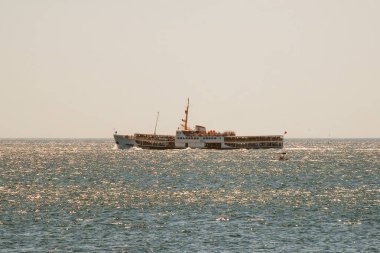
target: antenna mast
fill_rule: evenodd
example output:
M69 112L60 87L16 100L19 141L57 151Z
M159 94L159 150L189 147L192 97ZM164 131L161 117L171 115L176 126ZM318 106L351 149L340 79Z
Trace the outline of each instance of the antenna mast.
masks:
M188 130L188 118L189 104L189 97L188 100L187 106L185 112L185 119L184 123L185 121L184 130Z
M157 115L155 127L154 131L154 135L156 135L156 130L159 116L159 112L158 111Z

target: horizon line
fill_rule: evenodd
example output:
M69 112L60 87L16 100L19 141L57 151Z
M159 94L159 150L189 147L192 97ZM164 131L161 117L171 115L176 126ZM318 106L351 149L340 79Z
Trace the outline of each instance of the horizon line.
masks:
M35 139L35 140L42 139L40 140L44 139L48 140L49 139L53 140L54 139L76 139L80 140L96 139L113 139L113 137L0 137L0 140L7 140L30 139L30 140ZM284 140L287 139L380 139L380 137L293 137L285 138L284 136Z

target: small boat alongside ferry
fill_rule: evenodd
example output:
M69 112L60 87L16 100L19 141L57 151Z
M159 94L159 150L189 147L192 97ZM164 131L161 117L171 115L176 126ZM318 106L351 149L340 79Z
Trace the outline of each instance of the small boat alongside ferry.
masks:
M182 121L181 129L177 130L175 135L157 135L156 132L153 134L145 134L137 133L133 135L120 135L115 132L114 139L117 146L120 149L135 147L146 149L184 149L188 148L209 149L256 149L279 148L283 148L283 143L284 135L245 136L236 136L234 131L217 132L213 130L207 131L205 126L196 125L194 129L190 129L188 125L189 99L185 111L185 117ZM156 127L158 118L157 116Z

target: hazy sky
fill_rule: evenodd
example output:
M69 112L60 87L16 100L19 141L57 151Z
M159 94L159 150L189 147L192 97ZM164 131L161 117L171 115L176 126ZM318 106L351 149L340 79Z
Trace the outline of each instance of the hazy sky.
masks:
M374 0L147 0L32 0L0 0L0 138L17 137L111 137L115 128L120 133L153 132L157 111L161 113L157 133L174 134L182 118L187 98L190 97L189 125L199 124L215 130L235 130L239 135L281 134L287 129L289 137L380 137L380 1Z

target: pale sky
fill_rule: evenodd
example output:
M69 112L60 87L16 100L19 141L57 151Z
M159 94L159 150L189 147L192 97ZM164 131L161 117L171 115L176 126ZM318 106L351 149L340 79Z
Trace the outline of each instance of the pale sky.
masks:
M157 132L163 134L174 134L180 123L188 96L190 100L189 125L199 124L215 130L234 130L239 135L281 134L286 130L289 138L327 138L380 137L380 1L376 0L140 0L0 0L0 138L68 138L111 137L115 128L120 133L153 133L157 112L161 112Z

